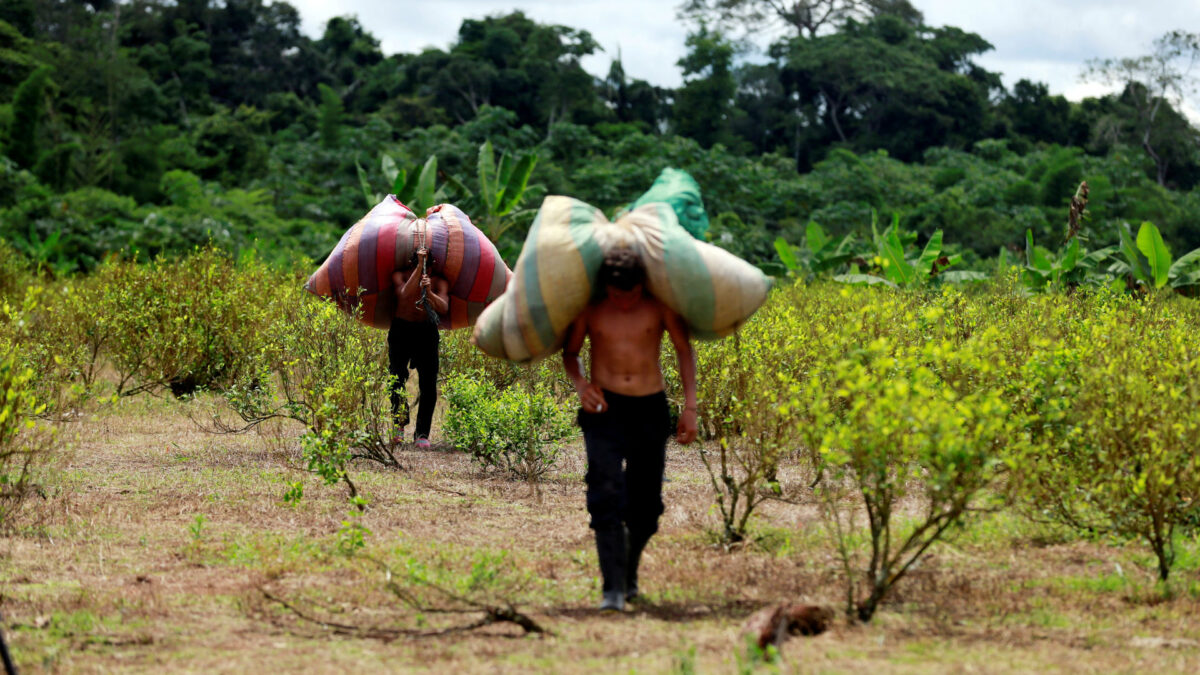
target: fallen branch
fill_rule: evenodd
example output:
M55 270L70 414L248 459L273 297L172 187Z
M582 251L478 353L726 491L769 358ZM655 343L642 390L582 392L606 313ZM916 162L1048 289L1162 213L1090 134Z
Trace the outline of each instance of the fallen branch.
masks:
M470 631L500 623L512 623L521 627L525 634L551 634L526 615L509 606L483 607L484 616L477 620L467 624L438 629L417 629L397 627L383 627L365 626L336 622L312 616L290 602L273 594L264 588L258 588L263 598L280 606L302 621L317 626L337 635L368 639L374 639L388 642L401 638L422 638L437 637ZM477 610L427 609L428 613L446 613L459 614Z

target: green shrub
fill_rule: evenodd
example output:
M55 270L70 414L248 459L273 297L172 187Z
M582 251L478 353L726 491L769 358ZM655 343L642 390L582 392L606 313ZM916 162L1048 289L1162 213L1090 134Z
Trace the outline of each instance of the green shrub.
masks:
M225 253L209 247L177 261L162 257L146 265L120 261L106 264L95 274L101 291L91 322L96 331L108 335L106 348L118 375L117 391L123 395L166 388L179 397L203 388L221 389L241 380L257 368L256 360L270 322L279 309L276 303L288 295L281 290L300 281L252 260L239 265Z
M499 391L488 379L461 374L449 380L443 390L447 408L443 424L444 434L454 447L468 453L481 466L503 471L514 477L534 482L555 466L564 441L574 436L574 410L571 406L558 403L544 383L528 389L517 384Z
M47 405L38 398L37 377L35 371L27 365L20 344L5 339L0 341L0 528L10 529L17 512L28 497L44 493L41 482L52 458L56 435L55 431L37 419L47 411ZM15 312L5 303L3 308L6 322L13 319Z
M386 365L385 333L366 326L344 314L334 303L312 297L295 285L284 287L257 355L255 371L243 371L237 383L225 390L224 398L245 423L244 430L281 417L299 422L306 428L301 444L306 467L329 484L345 482L354 498L358 494L347 468L354 459L366 459L394 467L401 466L392 452L389 389L391 379ZM223 426L217 421L218 429L235 431Z
M6 241L0 239L0 299L12 299L23 293L26 285L32 281L32 266L27 258Z
M1175 558L1174 542L1179 531L1193 531L1200 511L1200 423L1195 412L1200 409L1200 348L1197 344L1195 315L1178 309L1182 302L1140 301L1109 295L1087 303L1092 314L1073 326L1069 343L1052 346L1030 364L1029 380L1034 383L1031 410L1037 442L1018 463L1030 511L1084 531L1146 541L1157 558L1159 578L1167 581Z
M721 522L716 538L725 546L745 540L754 510L766 500L785 495L785 487L778 479L781 462L808 459L798 455L801 441L793 419L796 411L787 398L815 362L821 359L820 346L829 329L820 309L805 305L829 300L828 292L814 292L800 283L772 292L769 301L737 335L725 340L697 344L698 416L704 433L717 441L715 450L701 444L698 451L710 477Z
M933 342L911 346L878 337L838 362L827 372L814 375L793 400L796 406L808 405L810 420L803 425L812 445L819 448L819 466L824 476L818 492L828 526L847 578L846 611L849 616L868 622L886 596L933 544L962 524L964 517L986 505L986 490L993 484L1002 461L1001 447L1021 441L1002 396L996 390L982 390L959 396L926 363L962 353L963 347ZM900 517L901 502L915 497L920 504L912 521ZM867 541L867 554L860 556L857 541ZM866 527L858 525L859 510L866 511Z

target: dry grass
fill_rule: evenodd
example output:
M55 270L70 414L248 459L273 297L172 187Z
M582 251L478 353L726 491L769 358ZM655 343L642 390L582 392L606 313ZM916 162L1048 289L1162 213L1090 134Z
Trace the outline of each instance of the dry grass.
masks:
M296 620L262 597L262 587L344 621L376 626L414 620L381 588L381 576L370 563L336 553L336 540L346 513L343 488L325 488L295 469L288 451L257 436L214 436L198 431L175 402L143 397L123 402L72 428L78 439L61 476L62 497L40 506L38 523L0 541L0 610L17 660L26 672L71 671L302 672L422 671L451 672L669 672L687 663L697 672L737 672L742 648L738 633L744 617L766 604L785 599L835 605L841 596L835 563L813 508L769 504L757 522L759 542L742 551L725 552L710 545L711 487L695 452L671 448L662 531L649 547L642 577L650 602L623 616L601 615L592 609L598 595L597 570L583 497L581 450L575 448L537 496L526 485L482 474L462 456L451 452L404 452L405 472L358 466L357 481L373 506L361 519L371 531L365 554L394 561L398 547L455 569L480 551L508 550L512 577L528 579L510 592L524 610L555 633L552 637L522 637L518 628L500 625L452 636L388 641L337 636ZM1053 670L1091 672L1194 672L1200 669L1200 610L1196 564L1181 566L1175 598L1166 600L1153 587L1143 551L1098 543L1064 540L1007 515L979 524L934 555L906 580L870 627L839 625L822 637L794 639L783 647L784 672L997 672ZM293 506L280 499L289 482L305 480L305 499Z

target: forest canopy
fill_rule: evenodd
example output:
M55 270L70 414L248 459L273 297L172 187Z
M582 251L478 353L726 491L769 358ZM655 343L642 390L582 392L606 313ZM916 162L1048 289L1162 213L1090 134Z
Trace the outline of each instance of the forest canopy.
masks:
M1118 222L1151 220L1177 251L1200 247L1200 132L1180 111L1188 75L1176 65L1200 52L1196 36L1173 32L1148 47L1144 58L1080 63L1085 75L1116 87L1114 94L1072 103L1039 82L1019 81L1010 89L975 60L992 49L985 37L950 26L930 26L907 0L804 0L778 4L752 0L690 0L679 15L690 26L678 89L668 89L631 77L615 53L606 77L589 75L580 60L603 50L584 28L538 23L520 12L467 18L446 48L390 55L355 17L332 18L316 40L301 33L299 12L288 3L257 0L7 1L0 8L0 235L53 272L84 271L112 255L145 257L180 252L211 242L236 252L252 248L276 258L321 257L378 195L429 166L438 196L483 219L487 201L478 190L480 147L488 140L496 156L527 157L533 173L499 243L509 257L516 253L540 196L561 192L614 211L645 190L664 166L677 166L694 174L704 191L714 242L757 262L773 261L777 236L798 243L809 220L835 235L869 232L873 211L925 236L942 229L946 243L974 261L1023 248L1027 229L1041 242L1061 240L1069 199L1082 179L1092 187L1086 236L1100 244L1116 242ZM765 52L747 57L743 34L769 24L785 27Z

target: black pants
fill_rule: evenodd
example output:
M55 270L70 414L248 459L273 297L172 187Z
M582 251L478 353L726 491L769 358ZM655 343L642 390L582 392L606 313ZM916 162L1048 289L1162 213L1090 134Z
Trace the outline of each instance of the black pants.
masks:
M413 322L394 318L388 333L389 371L394 378L390 396L393 417L398 428L403 428L409 423L409 405L405 390L410 364L417 370L420 395L414 438L428 438L437 396L437 383L439 364L438 348L439 342L438 328L429 321Z
M602 413L580 412L578 418L584 437L588 463L586 477L588 510L591 517L590 527L598 532L626 528L631 539L646 540L657 531L658 520L663 512L662 489L666 442L670 433L668 403L664 393L637 397L625 396L603 391L608 408Z

